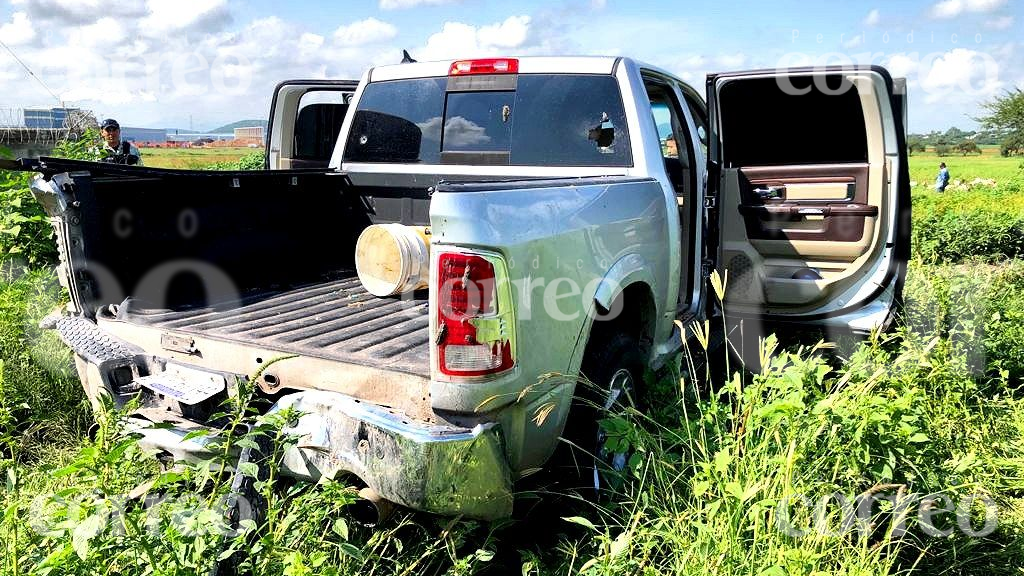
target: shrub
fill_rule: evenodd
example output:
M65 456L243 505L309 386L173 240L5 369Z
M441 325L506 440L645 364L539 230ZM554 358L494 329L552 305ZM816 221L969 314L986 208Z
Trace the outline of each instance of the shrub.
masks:
M723 388L709 392L687 377L674 388L686 398L675 404L676 420L656 422L632 410L612 418L624 437L642 457L626 472L632 479L618 499L624 506L592 530L593 538L572 549L583 553L570 561L584 574L811 574L963 573L968 566L990 566L986 572L1012 574L1022 544L1014 540L1021 518L1008 512L1013 502L998 495L1021 489L1019 474L1024 473L1022 407L1018 400L982 396L963 354L950 340L908 332L868 342L834 370L811 350L775 352L770 340L763 345L762 356L772 360L760 374L733 378ZM939 494L954 502L974 493L992 495L999 503L999 527L989 536L969 538L956 533L945 539L928 536L918 514ZM864 520L847 516L839 496L852 504L875 501ZM937 525L948 526L952 516L946 514ZM942 554L924 555L926 549L943 550Z
M260 170L264 168L265 164L265 153L262 151L254 151L246 154L236 161L221 162L217 162L207 165L205 169L210 170Z
M974 375L986 381L1005 380L1012 388L1024 384L1024 261L1013 260L1008 262L995 264L977 261L968 263L931 265L916 261L911 263L904 292L906 324L917 332L938 334L953 340L965 353Z
M1017 155L1024 153L1024 137L1015 134L1008 137L1000 144L1000 152L1001 156L1006 157Z
M983 186L967 186L967 191L955 190L944 194L918 193L914 195L912 215L912 237L914 253L926 262L957 262L972 258L995 259L1024 255L1024 197L1021 193L1021 180L1017 178L1000 183L997 187Z
M57 253L56 246L52 240L52 228L42 208L32 196L28 186L31 178L31 173L0 170L0 261L15 258L23 259L33 266L56 262ZM0 149L0 157L11 158L9 150Z
M956 150L965 156L968 154L981 154L981 151L977 144L972 140L966 140L961 142L956 145Z
M0 274L0 356L4 363L4 376L0 386L0 408L5 405L19 432L17 452L30 462L46 456L49 450L74 443L87 429L91 420L88 403L74 370L70 352L54 332L41 330L38 325L41 318L63 303L64 294L51 270L23 271L9 265Z
M15 258L26 262L32 267L55 264L57 259L57 250L52 238L52 228L41 206L36 202L29 189L32 173L0 170L0 261ZM80 139L62 141L54 149L52 156L93 161L99 158L99 134L90 128ZM0 157L11 158L11 151L0 148Z
M920 137L916 136L909 136L907 142L908 155L912 156L916 152L923 152L926 150L926 146L924 142Z

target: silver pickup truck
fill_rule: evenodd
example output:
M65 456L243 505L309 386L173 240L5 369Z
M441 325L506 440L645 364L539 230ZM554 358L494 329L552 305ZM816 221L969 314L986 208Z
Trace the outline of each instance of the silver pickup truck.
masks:
M535 57L411 63L373 68L356 82L290 81L278 86L271 111L266 170L238 172L181 171L41 158L21 165L41 173L32 189L53 219L62 258L59 272L72 301L54 326L71 349L90 399L140 400L131 420L147 445L184 460L204 454L204 437L189 437L244 380L275 359L254 383L275 411L291 406L303 414L290 431L300 438L283 460L286 472L308 481L353 473L381 498L412 508L488 519L511 514L514 481L548 462L566 428L595 431L593 413L573 411L578 376L585 375L610 403L643 385L643 373L678 359L684 326L722 312L707 292L710 272L727 273L726 315L750 332L822 329L865 333L888 324L898 304L909 250L909 186L905 148L905 98L902 86L879 67L736 72L708 76L705 95L663 70L620 57ZM361 232L376 223L429 227L429 288L394 297L373 297L357 278L353 249ZM590 452L606 459L597 433Z

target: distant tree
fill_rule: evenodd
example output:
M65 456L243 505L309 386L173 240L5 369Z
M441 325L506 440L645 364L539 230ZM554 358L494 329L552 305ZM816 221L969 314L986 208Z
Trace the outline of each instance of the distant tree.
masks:
M968 154L981 154L981 150L975 142L974 140L965 140L960 142L956 146L956 150L962 154L960 155L966 156Z
M927 149L924 141L921 137L916 135L913 135L908 138L907 143L908 154L911 156L916 152L923 152Z
M1024 139L1012 136L1010 136L1004 140L1000 147L1000 152L1001 156L1006 157L1017 155L1024 154Z
M943 134L945 142L958 142L967 138L971 133L966 132L956 127L951 127Z
M948 144L942 143L944 144L939 144L935 146L935 151L938 156L942 157L949 156L952 152L953 148Z
M1006 136L1001 147L1001 153L1005 156L1021 153L1024 148L1024 90L1018 89L1007 92L982 106L989 114L978 119L984 127L999 130L1005 131Z
M977 133L977 136L973 140L979 145L998 145L1002 143L1005 138L1005 134L999 130L984 130Z

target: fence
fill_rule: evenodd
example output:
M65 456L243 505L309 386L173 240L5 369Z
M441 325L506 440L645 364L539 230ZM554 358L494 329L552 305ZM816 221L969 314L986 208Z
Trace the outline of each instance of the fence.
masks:
M98 126L95 116L89 110L67 110L60 127L30 127L26 125L26 108L0 108L0 144L31 143L54 143L67 138L72 138L82 134L88 128Z

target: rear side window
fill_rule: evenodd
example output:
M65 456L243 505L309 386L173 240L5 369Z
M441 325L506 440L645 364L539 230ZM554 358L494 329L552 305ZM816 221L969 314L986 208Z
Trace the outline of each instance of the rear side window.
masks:
M520 74L511 82L503 79L498 90L471 90L450 86L447 78L416 79L371 83L363 91L347 141L344 160L352 162L414 162L440 164L474 164L536 166L632 166L632 160L624 110L617 83L613 77L604 75L534 75Z
M723 85L720 94L723 157L726 165L735 167L780 165L867 162L867 140L865 119L857 89L840 75L828 76L823 89L809 76L789 77L792 88L783 86L774 78L763 78L736 80Z
M360 98L346 144L344 160L354 162L415 162L431 164L439 163L442 120L446 82L446 78L430 78L374 83L367 85Z

